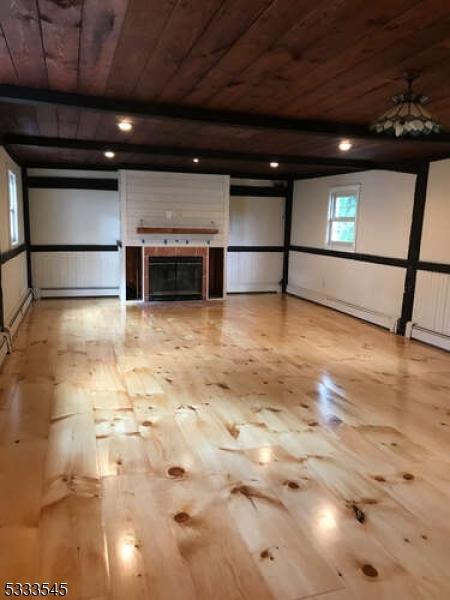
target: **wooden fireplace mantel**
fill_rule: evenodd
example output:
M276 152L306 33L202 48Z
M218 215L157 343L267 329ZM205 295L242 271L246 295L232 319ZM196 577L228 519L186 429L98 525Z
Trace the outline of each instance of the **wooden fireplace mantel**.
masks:
M216 234L220 231L216 228L203 228L181 227L137 227L137 233L142 234Z

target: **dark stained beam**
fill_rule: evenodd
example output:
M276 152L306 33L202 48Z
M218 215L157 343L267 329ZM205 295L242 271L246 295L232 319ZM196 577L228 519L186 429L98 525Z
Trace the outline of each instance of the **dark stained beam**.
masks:
M30 251L31 237L30 219L29 198L29 187L26 173L26 169L22 166L21 171L22 180L23 202L24 235L27 254L27 281L29 290L33 287L32 282L32 267Z
M401 316L398 328L398 333L404 335L408 322L412 321L417 273L420 262L420 253L426 202L429 168L429 163L425 162L417 174L415 188L412 218L410 233L407 264L408 264L405 278L404 291Z
M37 176L27 176L29 177L23 178L28 188L39 189L80 189L106 191L118 191L118 180L114 178L98 178L76 177L59 177Z
M299 165L329 166L350 169L369 169L380 168L380 163L368 160L359 159L331 158L316 156L300 156L273 154L269 155L258 153L213 150L182 147L156 146L144 144L137 144L122 142L115 142L48 137L8 134L3 137L3 143L8 146L15 145L34 146L83 150L100 151L111 150L117 152L166 156L189 157L197 157L206 159L247 161L268 163L275 160L282 164Z
M26 169L61 169L91 171L104 171L115 172L123 170L152 171L174 173L172 172L228 175L236 178L262 180L273 180L278 181L287 179L286 173L280 174L266 173L219 168L202 168L200 171L197 167L177 166L166 167L150 162L138 165L130 163L118 162L113 166L101 164L91 164L83 162L75 163L69 162L30 161L26 163ZM341 170L329 172L327 174L341 174L348 171Z
M382 136L370 131L366 125L320 120L298 119L231 111L223 111L171 104L118 99L51 90L31 88L7 84L0 84L0 101L11 103L28 104L39 106L69 107L84 110L133 116L144 118L163 118L268 130L287 130L292 132L321 134L331 136L367 139L384 139L400 145L405 139ZM450 133L439 133L429 137L407 138L408 142L428 141L450 143Z
M297 180L359 172L361 170L339 169L326 170L326 172L313 170L306 175L303 172L301 175L294 172L284 172L275 174L267 172L263 173L255 171L212 166L207 168L203 167L199 169L195 166L190 167L185 165L166 166L148 161L144 164L140 164L120 162L116 163L112 166L103 164L91 164L83 162L75 163L72 161L55 162L43 161L28 161L24 166L28 169L61 169L91 171L105 171L116 172L120 170L150 171L171 173L175 172L180 173L212 174L217 175L228 175L233 178L264 180L285 181L290 178Z
M289 279L289 256L291 240L292 218L294 187L294 180L289 178L287 185L285 201L284 228L283 266L281 285L283 295L286 293Z
M285 197L286 191L284 186L259 186L239 185L235 185L231 184L230 187L230 196L234 196L267 197Z
M227 251L231 253L246 252L246 253L257 252L257 253L270 252L279 253L284 252L284 246L228 246Z

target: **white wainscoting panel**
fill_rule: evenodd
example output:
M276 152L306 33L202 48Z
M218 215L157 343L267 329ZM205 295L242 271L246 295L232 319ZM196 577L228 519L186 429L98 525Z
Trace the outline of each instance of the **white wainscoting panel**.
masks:
M41 289L41 295L65 295L69 296L78 295L118 295L120 276L119 268L120 264L120 252L83 252L32 252L33 287Z
M28 292L26 252L23 252L2 265L2 286L5 323L8 327Z
M228 240L229 190L229 176L215 175L130 171L120 171L120 185L122 204L122 237L123 245L141 245L144 238L146 245L164 245L164 238L170 238L170 245L185 245L186 234L180 236L180 240L175 242L176 235L161 234L145 235L137 234L136 230L141 224L142 218L144 226L165 227L216 227L219 233L211 237L211 246L227 246ZM204 235L189 235L191 245L206 245L207 241Z
M290 252L288 292L303 297L383 326L392 329L401 313L405 273L405 269L397 267L298 252Z
M283 256L283 252L228 252L227 281L227 292L235 292L280 291L280 281L282 274Z
M414 307L413 314L413 324L412 337L417 337L416 329L419 328L445 336L450 337L450 274L424 271L419 271L417 275Z

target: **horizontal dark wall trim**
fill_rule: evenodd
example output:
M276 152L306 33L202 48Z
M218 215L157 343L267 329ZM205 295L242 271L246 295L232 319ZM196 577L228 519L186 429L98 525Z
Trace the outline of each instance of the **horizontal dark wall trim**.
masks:
M94 171L98 172L101 171L110 173L113 172L117 172L119 169L114 162L114 166L104 165L99 165L79 163L59 162L50 162L31 162L27 164L26 170L27 172L32 169L59 170L86 171ZM31 175L27 177L35 177Z
M275 294L280 293L276 290L267 290L265 291L229 291L225 294L230 295L254 295L271 294Z
M230 185L230 196L243 196L266 197L285 197L286 193L286 189L278 186L277 187L263 186Z
M26 244L22 244L1 254L0 261L3 264L14 258L27 250Z
M388 257L351 252L342 251L304 246L290 245L290 251L300 252L334 257L352 260L405 268L408 266L408 261L404 259Z
M228 252L283 252L283 246L228 246Z
M41 301L54 300L84 300L104 298L119 298L121 294L104 294L98 293L100 294L90 295L57 295L53 296L47 295L40 298ZM93 289L92 287L88 289Z
M441 263L437 263L424 261L419 261L417 268L419 270L450 274L450 264Z
M62 177L39 177L31 176L26 179L28 187L36 189L74 189L91 190L114 191L118 191L118 182L116 179L100 178Z
M114 252L118 250L118 244L114 245L30 245L30 252L81 252L79 251L88 252Z
M117 286L83 286L81 287L74 286L70 287L42 287L38 289L46 291L67 290L117 290L121 289Z

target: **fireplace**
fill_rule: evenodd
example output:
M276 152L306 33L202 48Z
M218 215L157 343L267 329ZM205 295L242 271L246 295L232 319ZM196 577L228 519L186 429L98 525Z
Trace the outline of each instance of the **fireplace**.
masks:
M150 285L149 296L149 300L153 301L158 300L201 300L203 288L203 256L150 256L148 264Z
M143 269L142 273L143 291L143 299L147 301L164 300L205 300L208 296L208 271L209 265L208 256L208 248L202 247L188 247L148 246L143 248Z

